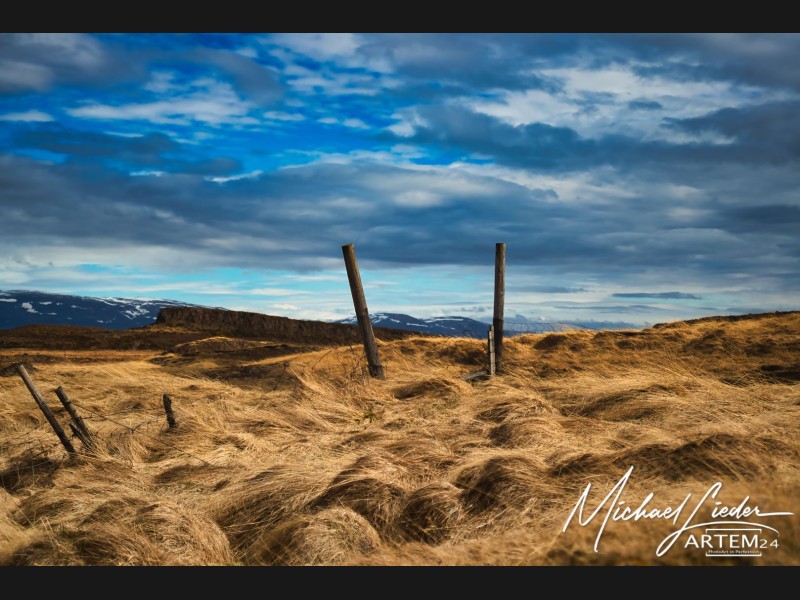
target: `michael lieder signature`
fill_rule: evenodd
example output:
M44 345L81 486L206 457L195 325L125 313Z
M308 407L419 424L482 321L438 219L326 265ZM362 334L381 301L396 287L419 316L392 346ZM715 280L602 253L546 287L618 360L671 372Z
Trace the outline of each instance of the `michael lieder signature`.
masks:
M730 506L715 500L723 486L721 482L713 483L699 500L691 505L692 493L687 494L679 505L658 507L651 505L655 493L650 493L637 505L620 499L635 467L631 466L608 493L602 501L589 515L585 516L587 502L592 486L591 482L587 485L564 525L562 531L566 532L573 519L577 514L577 524L582 527L589 525L598 517L602 518L594 544L594 551L598 552L601 539L610 521L638 521L644 519L661 519L671 521L677 528L669 534L661 541L656 550L656 556L660 557L667 553L684 533L697 529L707 529L716 526L751 526L772 531L778 534L776 529L755 520L771 517L784 516L792 516L793 512L762 512L757 505L751 505L750 496L746 496L738 505ZM715 501L711 513L711 521L699 523L694 522L698 514L704 507L710 506L711 501Z

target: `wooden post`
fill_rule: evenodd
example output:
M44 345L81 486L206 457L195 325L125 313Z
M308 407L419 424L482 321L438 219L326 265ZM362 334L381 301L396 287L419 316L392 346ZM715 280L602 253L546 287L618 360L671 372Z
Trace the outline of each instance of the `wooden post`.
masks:
M494 331L495 364L496 372L498 373L502 372L503 349L504 317L505 273L505 267L506 247L505 243L496 243L495 270L494 305L493 323Z
M74 424L81 430L85 437L91 440L91 435L82 418L77 413L66 393L60 385L55 392L64 407L70 416ZM78 437L83 441L83 437L79 436Z
M17 370L40 409L58 437L64 447L71 456L75 456L76 452L69 439L66 435L63 429L53 415L49 408L44 401L35 386L23 364L17 364Z
M496 371L495 339L494 336L494 327L493 325L489 327L488 334L488 358L489 356L488 373L490 375L495 375Z
M163 396L163 404L165 411L169 429L177 429L177 422L175 418L170 397L166 392Z
M370 375L375 378L385 379L384 369L380 360L363 289L353 244L345 244L342 248L350 287L357 319L368 363Z
M78 437L86 449L90 450L94 450L94 444L92 440L81 428L77 426L72 421L68 425L75 436Z

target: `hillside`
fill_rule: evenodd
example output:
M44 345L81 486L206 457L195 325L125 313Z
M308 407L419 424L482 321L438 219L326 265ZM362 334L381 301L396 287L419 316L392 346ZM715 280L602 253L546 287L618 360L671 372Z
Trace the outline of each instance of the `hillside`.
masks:
M155 324L168 327L179 327L192 330L251 338L266 338L275 341L322 344L347 344L358 343L360 339L358 330L354 325L294 319L257 313L189 307L167 308L159 313ZM375 336L387 340L408 337L408 332L384 328L375 328Z
M579 331L520 336L507 340L505 374L469 384L461 378L484 364L483 340L406 335L379 340L387 381L369 379L359 345L336 341L339 333L309 325L174 309L158 325L128 332L57 328L59 341L33 327L0 333L0 534L0 565L166 564L537 564L799 564L800 522L796 514L763 521L779 532L778 544L759 556L710 556L681 542L659 557L655 547L675 528L670 521L653 519L610 523L595 553L596 525L563 527L588 482L594 487L587 508L594 507L632 465L625 498L632 505L653 492L653 506L678 505L690 492L697 500L718 480L723 486L716 500L735 506L748 496L765 511L795 511L800 491L800 313L778 313L665 324L640 331ZM96 437L97 450L70 462L11 365L18 360L29 362L33 378L62 423L68 421L51 390L62 384ZM169 432L160 402L163 393L170 393L179 424ZM713 503L697 514L705 518Z

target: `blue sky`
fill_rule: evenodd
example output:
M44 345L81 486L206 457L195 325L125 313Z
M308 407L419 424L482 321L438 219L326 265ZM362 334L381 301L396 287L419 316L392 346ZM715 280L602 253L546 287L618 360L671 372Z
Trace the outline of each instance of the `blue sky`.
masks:
M0 34L0 287L84 294L166 298L302 318L336 319L353 313L340 245L355 242L371 311L400 311L419 316L458 314L485 319L491 316L494 243L508 243L506 315L550 320L649 323L709 315L797 309L800 277L800 36L792 34L590 35L362 34L164 35Z

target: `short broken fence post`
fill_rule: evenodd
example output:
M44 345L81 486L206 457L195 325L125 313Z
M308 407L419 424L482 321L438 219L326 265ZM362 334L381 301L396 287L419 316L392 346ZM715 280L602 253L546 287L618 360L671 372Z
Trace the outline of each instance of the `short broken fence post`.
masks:
M85 436L78 436L83 443L85 437L91 445L91 435L84 421L77 413L72 403L66 393L60 385L55 391L56 394L75 425Z
M488 331L488 356L489 360L488 367L488 375L495 375L496 371L495 339L494 338L494 327L495 326L491 325Z
M385 379L384 369L379 356L370 317L367 306L359 271L353 243L342 246L343 254L358 324L364 347L370 374L374 378Z
M35 386L23 364L17 364L17 371L42 412L61 442L64 447L71 456L75 456L76 452L71 442L43 399Z
M73 422L69 422L69 426L74 435L79 439L87 450L94 450L95 447L93 441L90 436Z
M169 395L165 393L163 396L163 404L166 415L167 420L169 429L177 429L177 424L172 407L172 403Z

